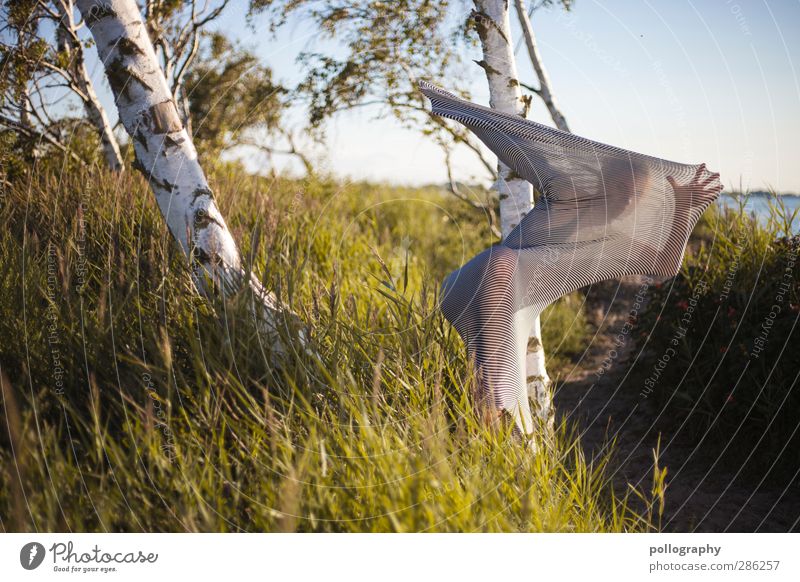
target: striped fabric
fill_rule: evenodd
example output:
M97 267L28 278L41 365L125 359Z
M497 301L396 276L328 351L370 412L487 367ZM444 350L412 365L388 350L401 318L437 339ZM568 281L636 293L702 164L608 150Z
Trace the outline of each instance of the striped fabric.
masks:
M433 113L458 121L470 129L512 170L530 182L541 195L539 202L501 244L484 251L444 279L439 307L466 342L470 357L474 359L480 385L497 408L511 413L522 432L531 433L532 421L526 391L524 363L528 337L536 315L561 296L599 281L637 274L676 276L690 232L706 208L716 199L723 188L718 174L708 171L704 164L690 165L663 160L592 141L463 100L424 81L419 88L431 101Z

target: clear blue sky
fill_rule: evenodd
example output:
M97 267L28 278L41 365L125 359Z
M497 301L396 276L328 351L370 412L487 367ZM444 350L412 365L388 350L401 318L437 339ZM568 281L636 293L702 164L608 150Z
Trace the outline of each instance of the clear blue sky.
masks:
M554 7L535 12L533 23L554 89L574 133L652 155L689 163L704 161L713 169L721 172L727 189L739 184L756 190L771 186L780 191L800 192L800 1L714 0L610 1L576 0L570 13ZM444 182L443 156L427 138L401 128L391 119L375 119L376 109L338 115L330 124L325 167L342 177L410 184ZM237 0L218 26L254 50L274 69L277 79L290 82L298 79L294 57L316 33L305 26L291 24L274 40L256 24L257 33L245 25L246 1ZM463 180L486 178L466 151L456 157L457 177ZM485 103L489 99L482 71L475 66L471 81L475 100ZM535 81L523 46L517 54L522 82ZM530 118L550 124L545 108L537 103ZM447 78L439 83L447 88Z

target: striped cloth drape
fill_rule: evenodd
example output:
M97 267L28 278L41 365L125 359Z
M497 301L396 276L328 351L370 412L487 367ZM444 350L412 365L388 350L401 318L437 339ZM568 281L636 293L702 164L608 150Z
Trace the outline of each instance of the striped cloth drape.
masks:
M534 316L561 296L593 283L626 275L645 274L672 276L677 274L690 233L705 209L717 198L723 186L718 175L707 170L704 164L687 165L652 157L586 139L463 100L424 81L420 90L430 99L433 113L462 123L474 133L510 168L528 181L542 194L539 201L502 243L485 251L445 278L440 303L443 313L464 339L478 369L480 380L498 408L511 411L522 406L525 395L524 358L527 339Z

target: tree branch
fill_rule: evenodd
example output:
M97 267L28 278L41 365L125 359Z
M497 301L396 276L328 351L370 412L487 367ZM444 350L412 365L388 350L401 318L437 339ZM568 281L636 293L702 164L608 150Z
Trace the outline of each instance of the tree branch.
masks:
M4 115L0 114L0 124L19 133L24 135L29 138L35 138L44 141L58 149L83 166L87 165L85 161L79 156L62 143L47 131L41 131L17 121Z
M549 77L541 59L528 12L525 6L525 0L515 0L516 9L530 59L539 80L540 86L539 91L526 86L540 97L545 104L556 127L561 131L570 132L566 119L558 107L550 87Z

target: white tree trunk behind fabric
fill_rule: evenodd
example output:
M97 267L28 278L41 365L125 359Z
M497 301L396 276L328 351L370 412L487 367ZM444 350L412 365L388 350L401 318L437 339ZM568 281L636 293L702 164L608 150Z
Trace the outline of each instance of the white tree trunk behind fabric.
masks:
M75 35L76 28L73 16L73 5L72 0L56 0L56 5L62 20L57 34L58 40L58 50L68 52L70 60L69 69L79 97L83 103L86 115L89 121L95 128L99 137L104 158L111 169L118 172L123 171L124 165L117 139L113 132L113 128L103 107L97 95L85 64L83 48Z
M275 330L277 308L274 297L265 291L252 274L247 281L236 244L215 202L192 142L182 124L164 75L159 65L135 0L77 0L77 5L95 40L101 61L104 65L118 107L120 118L134 145L137 166L148 180L170 231L190 260L196 286L201 293L208 296L219 290L226 296L248 284L254 292L260 319L271 331Z
M503 112L526 117L529 103L523 96L520 88L511 39L508 0L474 0L475 10L472 15L476 23L483 50L483 59L479 64L485 71L489 86L491 107ZM533 192L531 184L517 175L505 164L498 162L498 176L497 187L500 203L500 216L502 234L505 238L531 209L533 205ZM545 355L541 337L540 317L536 317L531 334L525 363L529 396L535 403L536 414L549 425L552 425L554 413L550 391L550 379L545 368Z
M545 104L557 128L566 132L570 132L566 119L558 107L551 90L549 76L544 66L539 53L534 33L524 0L515 0L516 8L529 56L539 81L539 88L537 94Z

